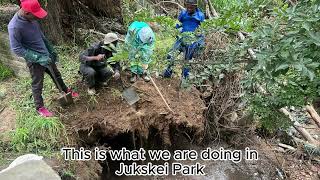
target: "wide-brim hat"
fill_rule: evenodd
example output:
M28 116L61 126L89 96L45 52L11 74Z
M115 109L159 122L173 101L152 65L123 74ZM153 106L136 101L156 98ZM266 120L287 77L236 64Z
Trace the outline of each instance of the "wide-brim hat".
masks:
M112 43L119 40L118 36L116 35L118 34L113 33L109 33L105 35L103 42L105 45Z

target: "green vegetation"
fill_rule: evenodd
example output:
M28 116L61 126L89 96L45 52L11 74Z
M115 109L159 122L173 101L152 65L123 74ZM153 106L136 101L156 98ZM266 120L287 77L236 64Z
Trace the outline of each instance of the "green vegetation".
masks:
M1 63L0 64L0 81L1 81L8 78L13 76L13 71L7 67L5 66Z
M197 84L202 83L202 80L212 77L215 79L222 79L227 72L241 72L238 70L244 70L242 81L245 92L244 96L251 112L255 115L255 119L260 121L262 126L271 131L275 130L280 127L286 127L289 123L287 117L283 116L278 110L283 107L290 106L302 107L313 100L320 95L319 86L319 51L320 41L319 37L320 33L319 29L320 25L319 6L319 2L310 0L299 1L298 5L289 7L288 5L278 1L267 0L257 1L233 1L228 5L220 7L220 17L206 22L202 26L203 30L208 33L213 32L220 32L229 34L231 41L225 51L219 56L209 61L221 62L221 64L215 65L208 65L195 80ZM242 42L235 39L234 34L239 31L246 31L250 33L246 40ZM256 53L256 59L248 58L247 50L252 47ZM240 60L249 61L245 64L235 62ZM264 89L265 92L256 90L260 88ZM225 1L220 1L220 4L224 5ZM214 1L218 5L219 1Z
M17 114L16 129L12 134L11 144L12 150L25 152L48 153L60 150L62 145L68 142L64 126L58 118L43 118L38 115L35 110L33 100L31 96L31 90L30 86L31 82L31 78L22 78L13 83L14 85L13 90L16 95L11 103ZM77 59L78 53L80 51L77 47L61 46L57 48L60 55L60 59L59 66L64 78L66 84L71 85L75 83L79 66ZM46 105L52 108L53 103L51 98L57 91L55 86L50 77L46 75L44 85L43 95L45 100Z
M18 1L12 0L0 0L0 5L13 4L17 2Z
M319 50L320 42L320 19L319 6L316 1L308 0L299 1L297 6L291 7L279 0L262 0L244 1L234 0L230 1L218 0L213 3L221 17L205 21L201 27L200 33L205 31L205 35L216 32L226 34L229 40L226 44L226 48L217 56L206 59L209 63L220 62L220 64L202 66L197 71L193 71L194 79L193 83L199 85L210 78L219 82L225 78L227 73L243 70L242 84L245 92L243 98L247 103L248 109L260 123L263 127L271 131L277 128L289 126L288 119L277 110L286 106L294 106L301 107L314 100L320 93L318 89L320 54ZM17 128L12 134L12 149L17 151L40 152L58 150L67 140L65 136L65 128L58 118L43 119L36 114L31 96L30 78L17 79L12 90L16 96L12 103L17 113ZM135 20L155 22L161 26L156 35L156 42L151 71L161 73L165 66L167 53L174 43L178 31L174 28L177 21L174 17L157 16L150 9L144 8L138 10L130 4L131 0L125 0L124 4L125 20L126 25ZM60 64L62 73L67 85L71 85L75 83L79 66L78 57L80 50L77 46L59 46ZM50 97L57 91L51 79L46 76L43 96L48 107L54 105ZM128 55L124 47L120 46L117 55L109 61L120 61L125 69L128 65ZM238 31L250 32L246 41L239 41L234 34ZM12 72L8 70L2 70L3 66L0 63L0 80L10 76ZM247 50L251 47L256 51L256 59L248 58ZM88 102L94 104L97 102L96 97L91 97ZM257 86L265 89L266 93L257 91ZM113 96L119 96L119 91L112 91ZM245 60L249 63L235 63L240 60Z

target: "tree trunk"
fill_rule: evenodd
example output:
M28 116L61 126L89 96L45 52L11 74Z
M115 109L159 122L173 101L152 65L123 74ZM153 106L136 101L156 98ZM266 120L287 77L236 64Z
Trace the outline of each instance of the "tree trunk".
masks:
M100 23L98 23L92 19L92 15L98 18L99 17L116 18L117 22L123 23L123 20L121 10L121 0L72 0L74 1L66 0L52 0L47 2L47 4L41 4L47 11L48 15L45 19L41 21L43 31L50 40L55 44L63 43L77 38L78 37L76 31L79 28L90 29L94 29L98 27L97 29L103 31Z

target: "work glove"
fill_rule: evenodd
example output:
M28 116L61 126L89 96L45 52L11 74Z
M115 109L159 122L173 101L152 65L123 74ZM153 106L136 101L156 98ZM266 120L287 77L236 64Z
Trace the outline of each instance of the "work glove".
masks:
M46 67L52 64L53 63L52 59L46 56L41 56L38 61L38 63L42 66Z
M34 63L38 63L43 66L46 66L52 63L52 61L50 57L36 52L28 49L25 55L24 54L24 59L28 62Z

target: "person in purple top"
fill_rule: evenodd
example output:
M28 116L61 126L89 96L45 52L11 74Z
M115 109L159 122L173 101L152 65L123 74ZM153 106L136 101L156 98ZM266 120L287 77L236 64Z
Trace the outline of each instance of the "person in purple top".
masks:
M19 56L25 59L31 75L32 79L32 92L37 112L44 117L50 117L54 115L46 108L44 106L42 94L44 75L45 72L49 74L53 78L51 73L47 67L51 66L59 84L65 93L72 92L72 97L77 97L79 95L66 86L57 67L55 63L58 61L58 56L49 42L44 35L37 20L46 17L47 13L44 9L42 9L38 1L39 0L21 0L21 8L14 16L11 20L8 26L9 37L10 41L10 46L12 51Z

